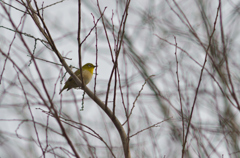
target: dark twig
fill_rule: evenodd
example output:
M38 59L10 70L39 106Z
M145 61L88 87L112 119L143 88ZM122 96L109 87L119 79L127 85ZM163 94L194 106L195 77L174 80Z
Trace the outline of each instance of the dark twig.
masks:
M141 130L134 134L130 136L130 138L137 135L138 134L153 127L159 127L159 123L160 124L171 119L172 119L172 117L167 119L166 119L160 122L154 124L148 127Z

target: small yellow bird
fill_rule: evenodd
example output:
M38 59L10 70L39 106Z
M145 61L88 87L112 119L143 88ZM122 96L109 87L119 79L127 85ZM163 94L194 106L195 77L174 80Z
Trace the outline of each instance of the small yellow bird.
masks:
M93 73L93 71L96 66L92 65L94 64L89 63L85 64L82 68L82 72L83 70L82 74L83 80L83 84L87 85L91 80ZM59 93L60 94L61 94L63 90L67 89L67 91L71 89L71 88L75 88L79 87L75 82L73 78L70 76L67 81L66 81L64 86ZM75 71L74 73L81 81L80 70L80 69L79 69Z

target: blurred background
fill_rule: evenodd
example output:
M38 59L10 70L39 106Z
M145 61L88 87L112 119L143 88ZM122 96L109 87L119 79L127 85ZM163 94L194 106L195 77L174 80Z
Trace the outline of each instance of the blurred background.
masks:
M140 0L136 1L116 0L82 0L81 11L81 19L82 63L93 63L97 68L88 87L105 103L107 95L107 105L111 110L115 109L115 114L122 124L130 140L129 147L133 158L146 158L203 157L236 158L240 157L239 124L239 102L240 32L240 2L236 0ZM56 55L44 41L46 40L34 22L24 5L25 1L0 0L0 132L0 157L4 158L61 157L75 157L54 116L49 113L48 108L53 104L58 112L66 132L81 157L96 157L100 158L113 157L124 157L120 136L110 119L96 103L79 89L74 89L58 94L69 76ZM41 26L49 31L57 48L69 65L79 68L77 36L78 32L78 1L70 0L38 0L37 4L46 26ZM111 75L116 57L118 62L116 72ZM36 9L34 1L30 4ZM35 63L31 56L34 56Z

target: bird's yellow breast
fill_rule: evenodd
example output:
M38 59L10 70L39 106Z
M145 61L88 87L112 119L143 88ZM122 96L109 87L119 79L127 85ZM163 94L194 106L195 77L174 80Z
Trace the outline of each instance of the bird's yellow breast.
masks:
M90 81L92 77L93 74L89 71L87 70L83 70L82 74L83 76L83 81L86 86ZM80 74L79 77L80 79Z

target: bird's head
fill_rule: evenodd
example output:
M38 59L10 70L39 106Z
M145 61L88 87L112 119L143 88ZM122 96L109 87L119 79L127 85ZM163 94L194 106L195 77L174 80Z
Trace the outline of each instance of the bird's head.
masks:
M91 63L89 63L85 64L82 68L83 70L87 70L91 72L92 74L93 72L93 71L96 66Z

